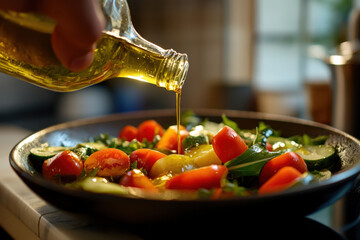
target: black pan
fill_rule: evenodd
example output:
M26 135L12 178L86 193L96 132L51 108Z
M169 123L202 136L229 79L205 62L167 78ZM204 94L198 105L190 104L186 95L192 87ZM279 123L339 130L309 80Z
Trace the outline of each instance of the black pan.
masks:
M35 133L24 139L13 148L10 155L10 165L20 177L32 190L49 203L61 209L81 214L115 220L127 223L144 223L158 221L170 221L182 218L204 220L215 216L222 219L228 219L234 216L239 216L243 219L250 217L260 218L272 216L298 216L302 217L330 205L342 197L352 188L360 170L360 141L353 137L343 132L328 126L313 122L294 118L249 112L216 110L201 110L195 111L198 115L217 122L221 121L220 114L225 113L228 117L237 122L242 129L250 129L258 126L259 121L264 121L275 129L281 130L283 136L289 136L306 133L313 137L319 135L329 135L327 143L337 147L341 160L341 169L328 180L321 182L299 187L282 193L260 196L239 197L225 200L167 200L139 199L114 195L108 195L69 189L61 185L44 180L28 161L29 150L46 142L53 146L62 145L73 146L101 133L108 133L116 137L119 130L126 124L136 125L147 119L155 119L164 126L174 125L175 121L175 110L158 110L151 111L114 115L93 119L89 119L64 123L50 127Z

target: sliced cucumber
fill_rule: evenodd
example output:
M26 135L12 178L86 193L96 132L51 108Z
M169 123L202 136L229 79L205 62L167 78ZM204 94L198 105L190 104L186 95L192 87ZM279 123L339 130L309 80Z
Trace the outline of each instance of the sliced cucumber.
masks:
M267 143L271 144L273 149L273 151L277 151L286 149L290 149L290 150L298 148L300 145L294 141L290 140L286 138L281 137L277 137L269 136L267 139Z
M34 159L38 159L45 160L54 156L58 153L63 151L66 150L71 149L68 147L62 147L52 146L50 147L44 147L32 148L30 151L31 157Z
M334 147L329 145L308 145L300 148L296 150L296 154L297 152L305 161L310 171L317 170L327 169L332 167L335 162L337 158L337 156L336 151Z
M52 146L50 147L42 147L32 148L30 151L30 159L33 165L36 169L40 171L45 160L50 158L63 151L66 150L71 149L68 147L64 147Z

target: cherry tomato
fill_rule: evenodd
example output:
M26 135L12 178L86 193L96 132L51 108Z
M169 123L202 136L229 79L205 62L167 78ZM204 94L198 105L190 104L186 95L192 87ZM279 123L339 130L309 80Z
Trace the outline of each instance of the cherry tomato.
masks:
M174 126L170 126L165 132L159 141L156 146L156 148L161 148L171 150L176 150L174 151L178 152L178 142L177 127L175 124ZM189 133L184 126L180 126L179 131L180 129L180 142L182 143L183 140ZM183 152L183 148L181 143L180 146L180 150L179 154L182 154Z
M286 189L292 185L297 179L301 177L302 174L296 168L289 166L285 166L278 171L267 181L260 187L258 193L261 194L273 193L285 190Z
M212 145L216 154L224 164L226 162L231 160L242 154L242 153L248 149L248 148L246 144L242 138L231 128L227 126L224 126L212 139Z
M271 151L273 151L273 147L270 143L266 142L266 150Z
M137 162L137 168L142 168L146 170L149 174L152 167L156 161L166 156L168 156L167 155L158 151L150 149L140 149L133 151L130 155L130 163L133 164L136 160Z
M131 141L136 138L138 133L138 129L135 127L131 125L126 125L126 126L122 128L122 129L119 133L118 138L120 139L124 139L128 141Z
M280 169L286 166L291 166L293 167L302 173L306 172L308 170L305 162L297 153L293 152L289 152L282 154L272 159L265 164L262 169L259 176L259 184L262 185Z
M152 141L157 134L161 136L163 135L164 131L163 127L158 123L154 120L147 120L143 122L138 126L137 141L138 139L141 143L145 138L148 141Z
M105 177L118 177L124 174L128 170L130 166L130 162L129 158L126 153L118 149L112 148L106 148L108 149L103 149L93 153L86 159L84 165L87 172L93 169L99 169L96 176Z
M145 189L153 190L157 190L157 189L153 183L151 181L143 172L138 169L134 169L130 171L129 171L121 178L119 184L128 187L135 187Z
M80 175L83 169L83 163L81 159L73 152L69 150L65 150L65 151L59 153L53 157L46 160L44 162L42 166L42 172L43 176L47 179L52 180L57 176L64 177L74 177L74 178Z
M221 181L225 178L228 171L226 167L222 165L211 165L209 166L195 169L184 172L169 179L165 184L165 188L170 189L181 189L196 190L202 188L208 189L217 188L221 187Z

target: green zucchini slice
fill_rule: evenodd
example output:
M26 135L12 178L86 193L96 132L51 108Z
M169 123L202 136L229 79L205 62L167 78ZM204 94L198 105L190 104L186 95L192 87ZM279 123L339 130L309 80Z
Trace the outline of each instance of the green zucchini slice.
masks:
M58 153L70 149L69 147L53 146L49 147L44 147L32 148L30 151L31 157L34 159L38 159L45 160L54 156Z
M334 147L329 145L308 145L300 148L296 150L296 154L297 152L305 161L309 170L311 171L316 170L328 169L332 167L336 161L337 157L336 151Z
M50 147L41 147L33 148L30 150L30 154L29 159L30 157L31 162L35 168L39 171L41 170L43 163L46 159L48 159L65 150L71 149L69 147L53 146Z
M267 138L267 143L271 144L273 148L273 151L285 150L288 149L290 150L298 148L300 145L294 141L281 137L275 137L271 136Z

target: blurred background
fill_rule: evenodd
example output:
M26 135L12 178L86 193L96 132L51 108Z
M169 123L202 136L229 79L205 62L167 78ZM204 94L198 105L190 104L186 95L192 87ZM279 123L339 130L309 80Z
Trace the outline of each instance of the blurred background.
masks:
M128 0L135 29L146 39L166 49L171 48L189 55L190 69L183 89L182 108L221 108L267 112L292 116L318 121L327 124L331 123L331 105L330 70L324 62L314 57L314 50L320 49L332 52L339 43L346 40L347 25L352 4L351 0L209 0L184 0L180 1L170 0ZM57 93L48 91L2 74L0 78L0 124L12 124L31 130L37 130L60 122L108 114L150 109L175 108L175 93L147 84L124 79L113 79L79 91L70 93Z

